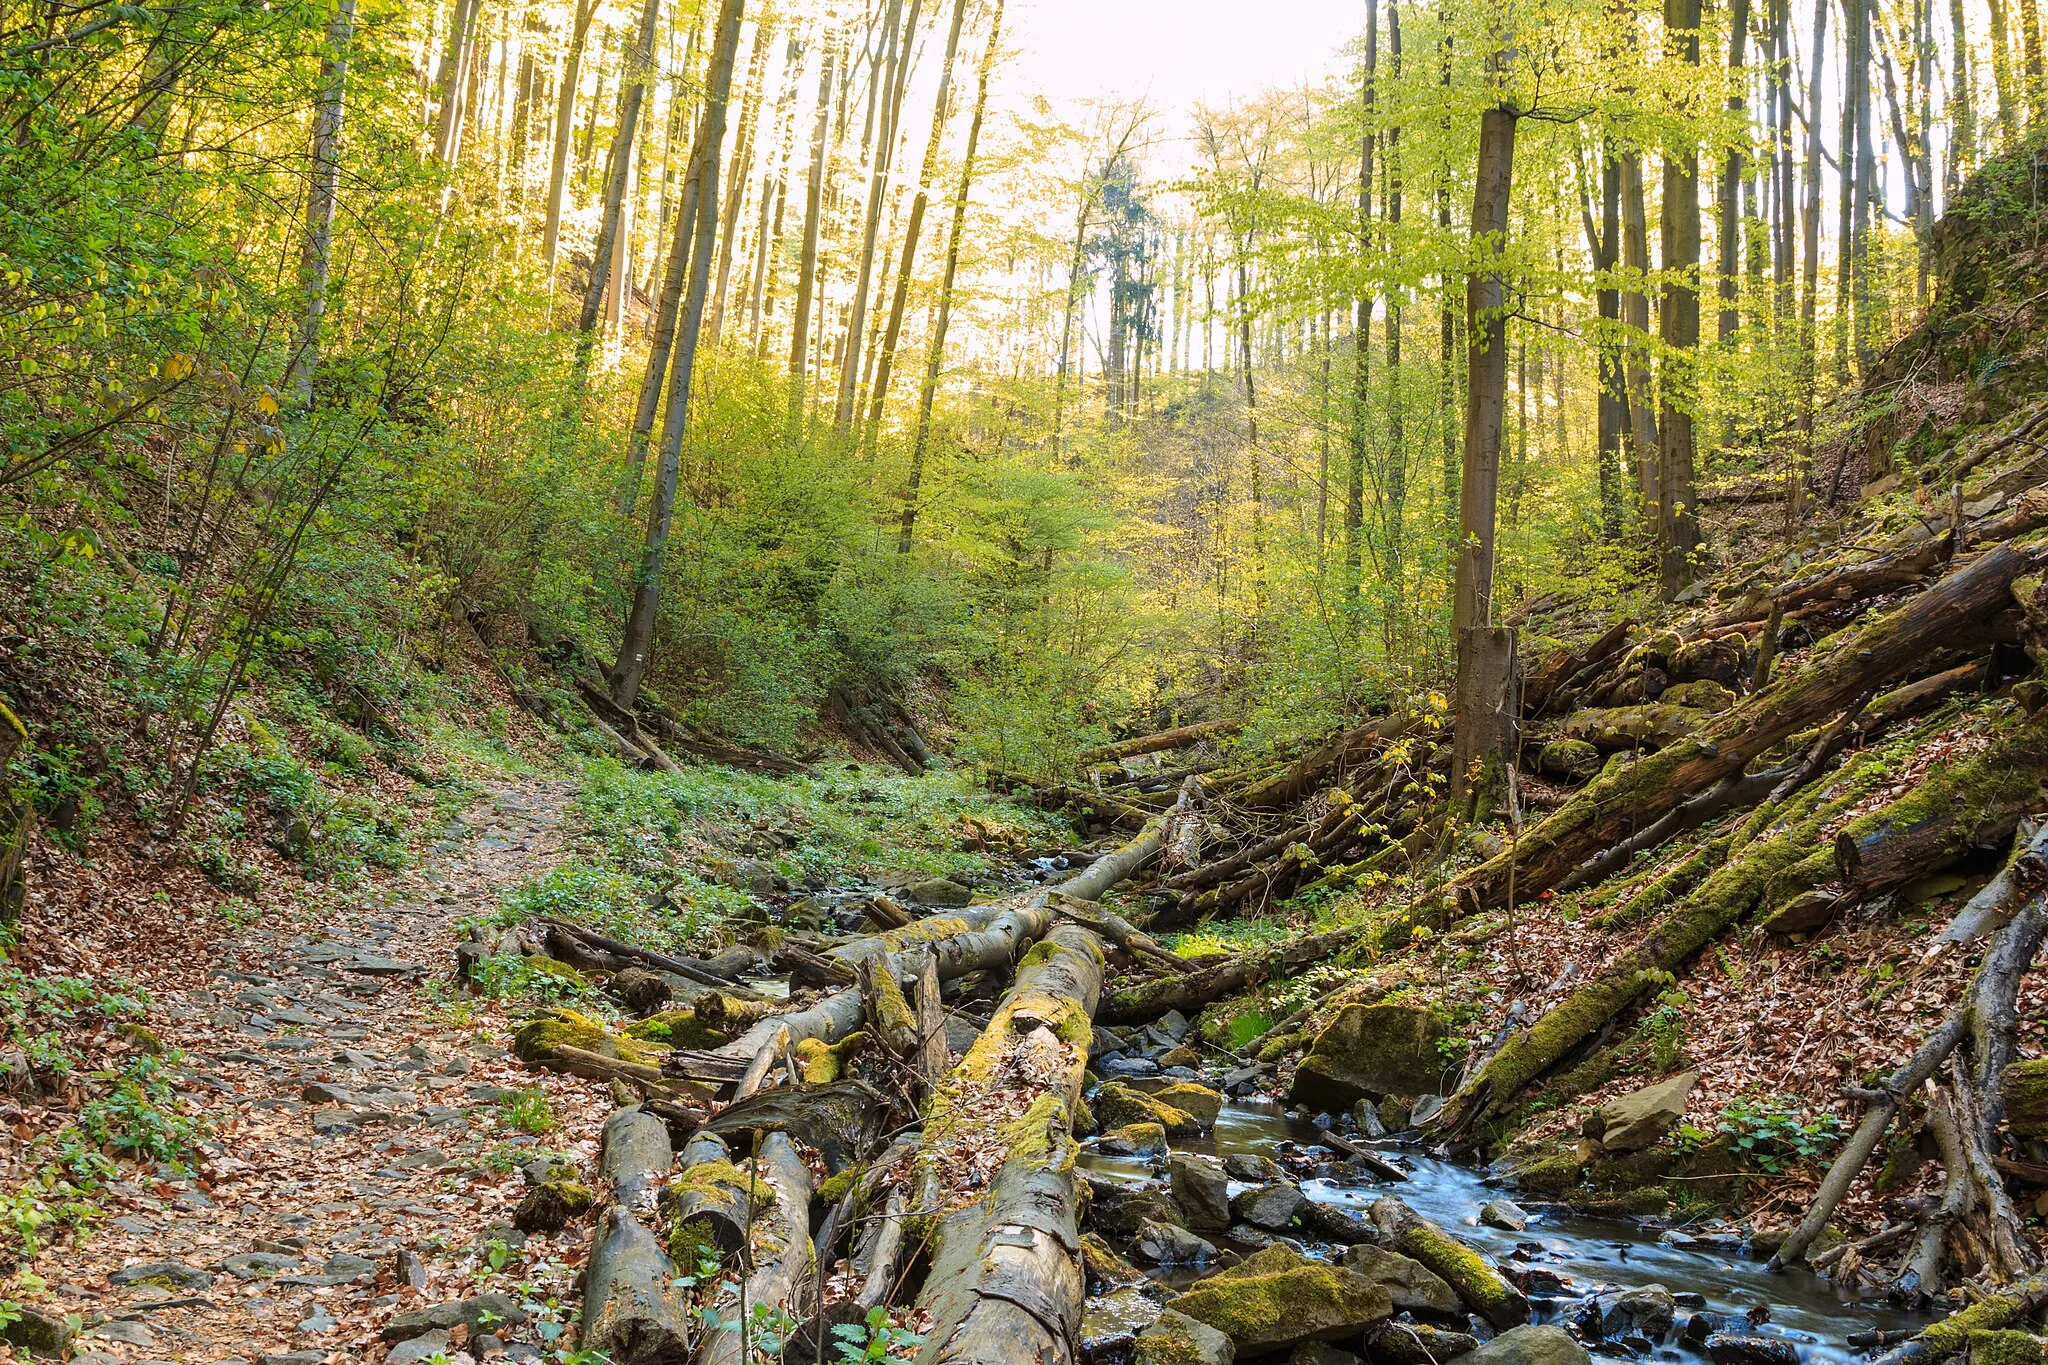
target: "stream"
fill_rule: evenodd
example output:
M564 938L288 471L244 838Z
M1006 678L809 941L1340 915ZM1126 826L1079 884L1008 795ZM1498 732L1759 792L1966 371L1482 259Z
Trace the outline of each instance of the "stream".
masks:
M1739 1234L1731 1225L1693 1233L1693 1246L1664 1242L1665 1229L1628 1220L1581 1216L1559 1206L1519 1200L1530 1215L1528 1230L1517 1233L1478 1223L1480 1205L1507 1192L1488 1184L1483 1172L1386 1143L1376 1145L1410 1172L1410 1181L1397 1185L1301 1178L1301 1189L1310 1199L1362 1215L1381 1194L1396 1193L1419 1213L1459 1236L1491 1259L1549 1271L1564 1279L1566 1287L1547 1296L1531 1293L1532 1321L1561 1322L1594 1292L1657 1284L1677 1294L1703 1295L1709 1313L1738 1316L1760 1309L1769 1315L1751 1330L1755 1335L1782 1338L1794 1346L1803 1365L1835 1365L1865 1356L1844 1341L1851 1332L1915 1330L1928 1319L1869 1302L1845 1302L1820 1278L1802 1269L1776 1275L1741 1246ZM1236 1100L1225 1105L1211 1133L1176 1143L1176 1149L1220 1157L1242 1154L1267 1157L1298 1172L1309 1148L1327 1155L1312 1124L1287 1117L1277 1103ZM1096 1177L1132 1184L1164 1184L1164 1159L1107 1155L1086 1147L1082 1167ZM1676 1331L1650 1354L1665 1360L1704 1360L1703 1354ZM1178 1289L1199 1276L1188 1267L1154 1267L1148 1274ZM1585 1343L1596 1353L1638 1358L1619 1343ZM1679 1328L1699 1306L1678 1309ZM1233 1180L1231 1194L1249 1187Z

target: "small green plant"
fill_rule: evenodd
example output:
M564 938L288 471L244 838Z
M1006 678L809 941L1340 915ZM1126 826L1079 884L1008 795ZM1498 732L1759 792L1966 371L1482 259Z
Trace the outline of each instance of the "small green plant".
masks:
M1659 994L1653 1009L1639 1023L1637 1033L1650 1045L1655 1066L1659 1072L1673 1070L1679 1063L1685 1032L1684 1010L1689 996L1681 989L1674 986Z
M1227 1045L1233 1049L1240 1049L1262 1037L1272 1029L1274 1021L1259 1009L1249 1009L1233 1016L1226 1025L1225 1034Z
M500 1107L501 1122L528 1134L539 1135L554 1131L560 1124L546 1091L535 1087L522 1090L503 1101Z
M1723 1109L1711 1134L1699 1135L1708 1139L1716 1135L1727 1137L1731 1148L1765 1173L1777 1173L1794 1163L1818 1160L1838 1145L1847 1133L1846 1125L1838 1116L1826 1113L1811 1115L1803 1112L1792 1097L1744 1097L1736 1098ZM1696 1128L1682 1137L1697 1133Z
M871 1308L862 1323L842 1323L832 1328L837 1359L843 1365L874 1365L892 1355L923 1343L924 1337L892 1323L886 1307Z

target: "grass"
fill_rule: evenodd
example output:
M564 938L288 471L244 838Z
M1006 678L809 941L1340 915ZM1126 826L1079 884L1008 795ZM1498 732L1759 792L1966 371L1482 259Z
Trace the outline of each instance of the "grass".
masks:
M525 1133L538 1136L555 1131L561 1124L549 1096L543 1089L532 1087L520 1091L501 1102L499 1118L502 1123Z

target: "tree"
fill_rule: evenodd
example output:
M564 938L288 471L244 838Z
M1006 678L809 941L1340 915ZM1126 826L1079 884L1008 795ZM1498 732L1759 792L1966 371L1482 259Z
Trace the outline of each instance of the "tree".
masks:
M327 26L319 89L314 110L305 223L299 270L302 310L297 340L283 388L299 406L310 405L329 281L332 240L340 175L338 148L343 125L347 73L355 20L355 0L339 0Z
M1658 524L1662 589L1667 598L1675 597L1694 580L1700 538L1695 489L1694 351L1699 341L1698 273L1701 243L1697 145L1687 140L1663 157L1662 258L1665 280L1660 312L1660 338L1666 349L1660 372ZM1668 40L1676 44L1679 60L1697 68L1700 58L1700 0L1665 0L1664 14Z

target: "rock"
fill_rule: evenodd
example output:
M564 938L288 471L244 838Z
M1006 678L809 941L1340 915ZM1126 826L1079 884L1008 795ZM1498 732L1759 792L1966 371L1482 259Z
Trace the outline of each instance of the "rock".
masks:
M1079 1235L1085 1275L1090 1286L1096 1288L1118 1288L1142 1282L1145 1278L1144 1273L1121 1256L1102 1237L1093 1233L1085 1232Z
M275 1279L275 1284L307 1287L331 1287L355 1282L373 1276L375 1272L375 1263L367 1258L348 1253L335 1253L327 1258L318 1274L310 1275L280 1275Z
M213 1283L214 1277L207 1272L178 1261L161 1261L126 1267L109 1275L108 1282L116 1286L152 1282L161 1282L185 1288L207 1288Z
M1486 1202L1479 1210L1478 1219L1481 1224L1513 1232L1525 1231L1530 1217L1525 1211L1511 1201L1504 1199L1494 1199Z
M1706 1338L1703 1349L1714 1365L1797 1365L1798 1353L1794 1343L1784 1338L1751 1334L1717 1333Z
M2014 1063L2006 1069L2001 1090L2008 1122L2014 1135L2021 1138L2039 1140L2048 1139L2048 1058Z
M1396 1320L1381 1325L1366 1336L1365 1345L1374 1365L1440 1365L1451 1358L1465 1355L1478 1348L1478 1340L1469 1334L1447 1330L1427 1324Z
M328 1359L328 1353L321 1350L307 1350L282 1353L267 1353L258 1357L257 1365L323 1365ZM226 1365L226 1362L220 1362L216 1365Z
M1669 655L1667 673L1677 683L1707 681L1720 684L1725 691L1739 680L1746 639L1740 632L1731 632L1717 638L1704 638L1685 642Z
M1658 701L1711 713L1717 713L1732 708L1740 698L1729 686L1709 678L1702 678L1692 681L1679 683L1669 687L1659 696Z
M1324 1342L1305 1342L1296 1346L1289 1354L1288 1365L1363 1365L1362 1359L1355 1353L1341 1349Z
M1232 1153L1222 1158L1222 1165L1227 1175L1232 1179L1249 1183L1257 1183L1281 1179L1284 1174L1278 1164L1268 1157L1252 1153Z
M1760 926L1766 933L1784 936L1811 933L1823 927L1834 918L1841 898L1838 892L1815 890L1798 895L1773 909L1761 920Z
M910 901L929 906L956 908L968 906L973 902L973 891L969 888L946 878L925 878L910 883L901 888L904 896Z
M594 1194L588 1186L570 1180L554 1179L535 1186L528 1191L514 1211L512 1222L515 1229L526 1233L559 1231L574 1219L588 1212L594 1204Z
M1342 1265L1386 1289L1395 1310L1455 1319L1461 1319L1462 1305L1456 1293L1448 1283L1415 1260L1370 1244L1358 1244L1347 1248L1342 1259Z
M19 1316L0 1330L0 1339L31 1356L60 1360L65 1358L74 1338L74 1332L68 1317L25 1306L18 1309Z
M1257 1253L1238 1266L1212 1277L1171 1301L1172 1308L1225 1334L1240 1355L1287 1349L1307 1340L1337 1340L1357 1334L1391 1317L1392 1304L1384 1288L1340 1266L1307 1261L1294 1252L1278 1247Z
M1611 1339L1635 1334L1657 1343L1672 1329L1675 1319L1675 1302L1670 1291L1662 1285L1651 1284L1621 1292L1605 1310L1601 1325L1602 1334Z
M1218 1091L1196 1083L1181 1081L1154 1092L1152 1098L1158 1103L1173 1107L1190 1115L1206 1130L1213 1127L1220 1113L1224 1098Z
M1177 1046L1164 1053L1157 1059L1162 1066L1162 1074L1182 1070L1190 1070L1200 1065L1202 1055L1194 1049L1184 1046Z
M1360 1098L1352 1107L1352 1118L1354 1126L1361 1138L1369 1141L1383 1138L1388 1134L1374 1101Z
M1378 1100L1389 1095L1413 1095L1440 1090L1447 1063L1437 1044L1451 1036L1443 1021L1427 1008L1398 1004L1352 1005L1345 1007L1320 1034L1298 1068L1289 1093L1290 1101L1319 1108L1347 1108L1360 1098Z
M1403 1098L1391 1096L1380 1101L1378 1106L1382 1122L1390 1134L1401 1132L1409 1126L1410 1106Z
M448 1351L451 1338L448 1330L436 1328L404 1341L393 1349L385 1358L385 1365L420 1365L438 1355L443 1355Z
M1173 1197L1186 1216L1189 1226L1199 1228L1222 1228L1228 1226L1231 1214L1227 1177L1223 1165L1213 1157L1176 1153L1169 1156L1168 1173Z
M1099 1087L1090 1102L1097 1123L1106 1132L1132 1124L1157 1123L1170 1136L1191 1136L1200 1132L1202 1124L1186 1111L1158 1100L1131 1087L1112 1080Z
M1105 1155L1146 1157L1164 1154L1167 1150L1166 1130L1158 1123L1133 1123L1116 1128L1105 1134L1097 1142L1097 1150Z
M356 1130L362 1126L362 1119L351 1110L340 1108L328 1108L315 1111L312 1116L312 1125L316 1134L322 1136L332 1136Z
M1600 751L1593 744L1581 739L1564 738L1552 740L1544 744L1538 752L1536 764L1539 771L1548 776L1560 778L1587 778L1598 772L1603 761Z
M1137 1334L1153 1323L1162 1311L1158 1302L1140 1288L1130 1287L1086 1300L1081 1331L1081 1357L1084 1362L1106 1361L1125 1355L1134 1345Z
M1149 1058L1134 1056L1119 1056L1103 1060L1097 1067L1098 1073L1108 1080L1155 1076L1161 1069L1159 1063Z
M1282 1180L1267 1182L1240 1193L1230 1200L1230 1212L1238 1220L1260 1229L1275 1232L1284 1231L1306 1202L1306 1198L1298 1187L1291 1182Z
M400 1288L423 1289L427 1282L427 1271L421 1259L411 1250L402 1248L395 1253L393 1264L395 1280Z
M1263 1066L1253 1064L1229 1069L1223 1073L1222 1084L1225 1092L1235 1097L1255 1092L1261 1088L1266 1072Z
M1467 1365L1590 1365L1590 1355L1565 1329L1546 1325L1521 1325L1502 1333L1463 1357Z
M1107 1232L1125 1236L1134 1235L1142 1224L1149 1220L1181 1225L1185 1221L1181 1210L1167 1194L1159 1189L1116 1184L1104 1188L1102 1183L1091 1184L1093 1196L1086 1216L1091 1225Z
M1417 1097L1409 1117L1409 1126L1419 1128L1425 1127L1432 1122L1443 1109L1445 1102L1443 1095L1430 1093Z
M435 1330L447 1330L465 1324L474 1332L484 1327L515 1325L524 1321L527 1314L517 1300L503 1293L486 1293L471 1298L446 1302L398 1314L382 1329L382 1339L391 1342L408 1341Z
M281 1272L295 1268L299 1262L299 1257L266 1252L253 1252L230 1256L219 1262L219 1267L239 1279L248 1280L268 1278Z
M1181 1042L1186 1036L1191 1026L1186 1016L1178 1010L1171 1010L1151 1025L1175 1043Z
M1694 1069L1607 1102L1584 1122L1582 1131L1612 1153L1630 1153L1649 1147L1676 1125L1683 1115L1686 1100L1700 1079L1700 1073Z
M1370 1243L1377 1244L1381 1235L1371 1223L1353 1212L1310 1199L1303 1207L1298 1217L1301 1224L1319 1239L1347 1246Z
M1132 1252L1142 1259L1158 1265L1179 1265L1202 1264L1215 1259L1217 1253L1214 1245L1186 1229L1165 1221L1147 1219L1140 1226L1132 1242Z
M1133 1365L1234 1365L1235 1351L1231 1339L1222 1332L1169 1306L1161 1311L1155 1321L1137 1334L1132 1357Z

